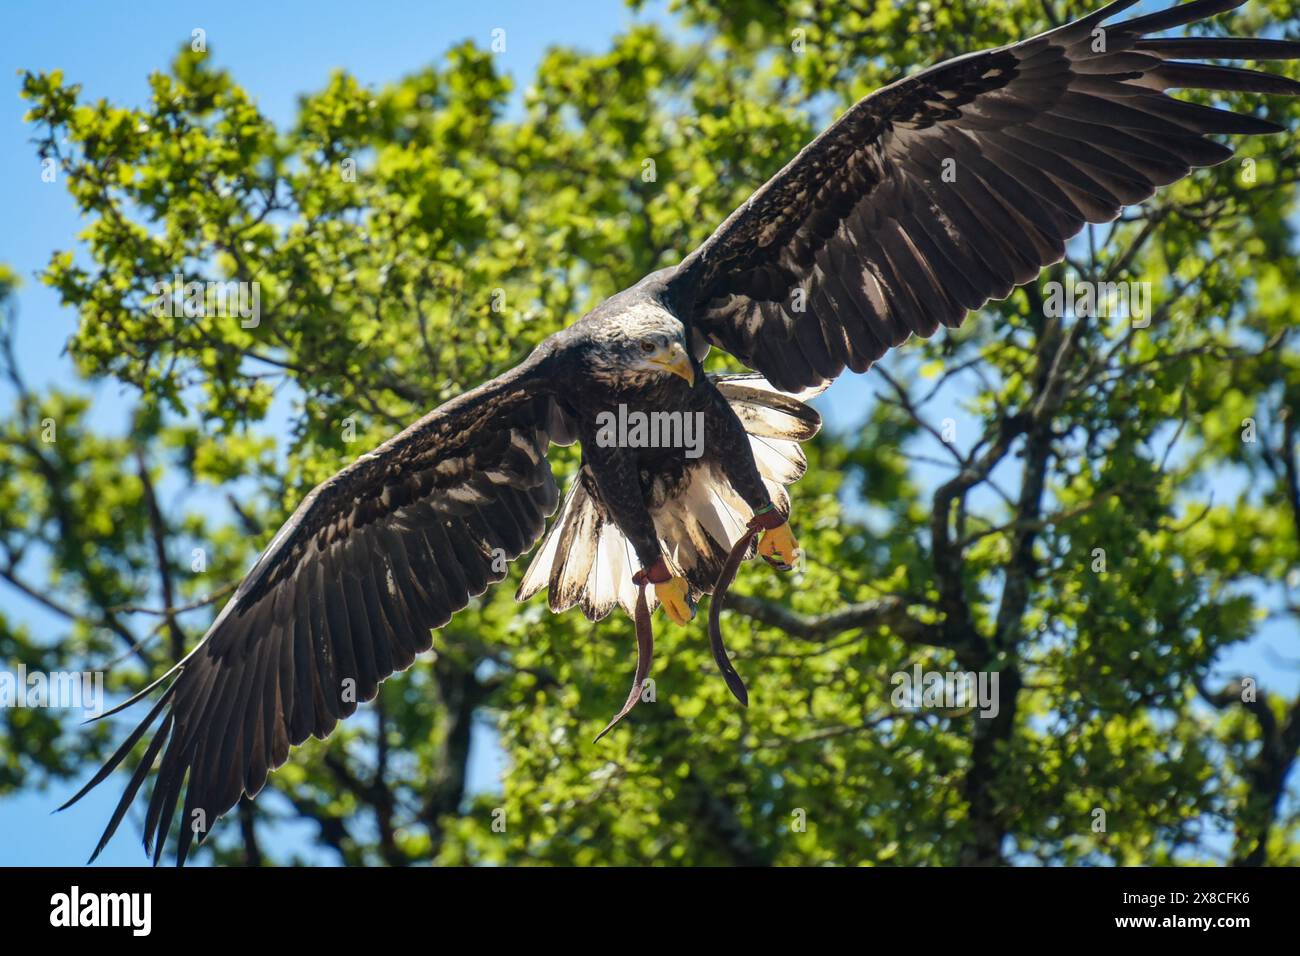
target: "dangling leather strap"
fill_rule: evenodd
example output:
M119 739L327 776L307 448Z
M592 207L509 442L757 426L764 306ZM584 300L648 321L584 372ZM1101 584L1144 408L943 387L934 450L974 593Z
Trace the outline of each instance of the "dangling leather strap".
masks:
M755 536L761 531L778 527L788 519L770 503L757 511L748 523L745 531L733 546L725 561L715 584L710 606L708 627L711 651L728 687L743 706L748 706L747 688L729 660L720 627L720 617L726 594ZM617 725L636 705L641 698L653 659L653 629L645 591L648 583L665 583L671 579L671 573L662 557L654 564L635 573L632 579L638 590L634 618L638 655L632 687L621 710L596 737L597 742Z
M638 571L632 578L638 589L634 618L638 654L633 684L625 703L619 712L596 737L594 742L598 741L617 725L635 706L640 701L653 659L653 629L645 591L648 583L664 583L671 579L671 573L662 558L649 568Z
M720 617L724 604L725 596L754 537L761 531L777 527L788 519L770 504L755 513L746 530L733 546L718 576L711 599L708 626L711 651L728 687L743 706L748 706L748 695L744 683L730 662L720 628Z

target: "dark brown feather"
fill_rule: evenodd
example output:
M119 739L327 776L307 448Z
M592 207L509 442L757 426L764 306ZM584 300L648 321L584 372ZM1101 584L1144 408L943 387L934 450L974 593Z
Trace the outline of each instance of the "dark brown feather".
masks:
M554 405L527 364L443 407L311 492L262 556L197 647L174 671L162 697L105 766L70 803L104 780L167 709L95 853L113 834L154 764L158 765L145 819L145 839L156 863L161 858L180 799L184 799L175 852L179 864L242 795L254 796L295 745L310 735L325 736L362 701L373 698L380 682L430 646L430 631L504 573L490 568L490 556L502 552L512 559L535 544L559 496L545 456ZM356 681L355 693L344 694L348 679Z
M1296 95L1300 83L1259 71L1184 61L1187 57L1300 59L1300 42L1240 38L1147 38L1145 34L1187 24L1240 5L1243 0L1201 0L1103 27L1106 49L1098 49L1093 31L1136 1L1120 0L1071 23L1019 43L955 58L883 88L858 102L729 217L679 268L674 280L689 308L689 322L705 340L736 355L779 387L792 390L824 381L847 366L860 369L881 354L865 337L893 347L913 331L927 336L940 325L959 325L964 313L1035 279L1043 267L1062 258L1065 243L1087 223L1112 221L1125 205L1143 201L1157 188L1232 155L1208 134L1274 132L1281 128L1257 117L1174 99L1163 90L1187 88ZM816 308L803 314L772 310L798 286Z

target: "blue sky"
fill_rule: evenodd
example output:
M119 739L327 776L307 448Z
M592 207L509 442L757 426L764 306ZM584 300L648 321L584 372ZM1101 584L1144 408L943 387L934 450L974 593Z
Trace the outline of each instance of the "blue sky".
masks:
M42 184L29 129L22 121L25 104L18 96L20 70L63 70L67 81L82 83L85 96L134 105L145 100L147 73L164 68L195 27L203 28L215 63L229 69L271 119L286 126L293 119L297 95L320 88L334 68L345 67L366 84L381 84L421 68L466 37L487 46L496 27L508 31L501 66L525 86L546 47L558 44L601 50L612 36L637 20L666 18L662 4L636 16L616 0L573 0L560 4L484 0L478 4L393 2L374 4L317 0L313 2L113 3L67 0L59 4L8 4L0 34L0 205L7 228L0 230L0 259L22 275L18 352L29 382L37 388L73 380L72 367L61 348L77 321L34 277L54 249L69 248L82 224L62 184ZM72 791L62 787L0 799L0 864L80 864L96 841L120 789L101 787L74 810L53 816L48 812ZM848 377L836 384L820 404L832 425L848 426L861 415L880 383L870 377ZM1294 694L1300 687L1300 674L1280 668L1264 647L1283 648L1279 634L1266 632L1255 646L1235 654L1230 666L1270 677L1273 686ZM494 788L503 766L489 730L477 735L470 782L474 789ZM130 397L111 385L77 385L96 392L95 422L108 430L121 430ZM129 822L99 860L106 865L141 865L144 861ZM5 610L39 631L62 625L6 588L0 591ZM290 832L267 839L297 842L300 834Z
M487 48L497 27L508 31L500 64L525 86L548 46L567 45L597 50L632 23L665 16L660 6L636 15L616 0L581 0L560 5L507 0L478 3L393 1L377 4L317 0L313 2L117 3L66 0L58 4L6 4L0 35L0 207L6 228L0 230L0 260L16 269L25 282L18 299L20 313L18 351L29 384L36 388L73 381L73 369L61 346L75 328L76 316L34 278L54 249L67 249L83 225L62 183L43 184L19 94L19 70L63 70L67 82L83 83L85 97L138 106L147 99L147 74L165 67L196 27L204 29L215 64L229 69L273 121L287 126L295 116L297 96L323 87L333 69L345 68L365 84L380 85L421 68L467 37ZM115 802L118 787L101 787L73 810L52 816L49 811L71 793L61 788L0 799L0 864L73 865L84 862ZM108 430L121 431L129 397L110 384L91 387L96 392L95 423ZM494 787L502 766L489 732L477 736L471 771L473 788ZM5 610L36 629L62 627L59 622L6 587L0 594ZM144 856L127 823L96 864L141 865Z

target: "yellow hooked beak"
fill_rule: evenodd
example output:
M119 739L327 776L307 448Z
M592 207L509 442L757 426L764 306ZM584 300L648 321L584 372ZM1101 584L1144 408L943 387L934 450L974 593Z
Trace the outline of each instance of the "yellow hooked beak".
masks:
M690 357L680 343L674 342L665 350L661 350L648 358L648 363L662 369L687 381L688 385L693 386L695 377L694 369Z

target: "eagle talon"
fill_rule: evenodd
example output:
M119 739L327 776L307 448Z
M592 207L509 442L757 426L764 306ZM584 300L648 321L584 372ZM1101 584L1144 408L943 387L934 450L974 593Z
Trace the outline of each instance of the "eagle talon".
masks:
M668 617L677 625L685 625L694 619L696 611L696 603L691 599L689 587L683 577L672 577L668 581L655 584L655 595Z
M758 545L758 552L769 565L780 571L792 570L798 554L798 543L791 530L787 521L763 532Z

